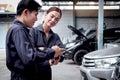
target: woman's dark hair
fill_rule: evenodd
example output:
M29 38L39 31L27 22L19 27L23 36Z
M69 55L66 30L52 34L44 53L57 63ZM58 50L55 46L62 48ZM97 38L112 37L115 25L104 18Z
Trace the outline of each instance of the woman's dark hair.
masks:
M60 17L62 17L62 12L60 8L56 7L51 7L47 10L46 14L47 12L47 14L52 11L56 11L60 13Z
M21 15L21 13L22 13L24 9L28 9L30 12L35 11L36 11L40 10L41 6L41 5L34 0L21 0L18 5L17 8L17 15Z

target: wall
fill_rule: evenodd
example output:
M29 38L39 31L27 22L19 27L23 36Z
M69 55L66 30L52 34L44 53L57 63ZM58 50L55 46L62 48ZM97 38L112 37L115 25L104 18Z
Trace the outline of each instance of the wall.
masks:
M77 18L77 28L81 28L82 26L86 31L88 28L92 28L91 27L95 28L97 23L98 23L98 19L96 18ZM105 23L107 28L114 27L120 27L120 19L118 18L104 18L104 23Z
M5 40L6 32L5 29L6 31L5 27L6 28L4 23L1 23L0 26L0 49L3 48L5 48Z
M8 29L11 24L12 23L4 22L0 22L0 49L4 49L5 47L6 35Z
M71 29L70 31L67 27L68 25L72 25L73 27L73 12L71 11L63 11L63 16L59 23L54 28L53 30L59 34L63 42L66 43L68 41L74 40L71 38L74 38L72 34ZM87 16L88 17L83 16L85 17L82 16L81 18L80 13L78 17L77 15L76 22L76 26L77 24L76 28L81 29L79 28L83 28L82 27L86 30L90 28L96 28L96 24L98 23L98 18L96 16L94 17L89 16L91 17ZM115 17L107 17L105 18L104 19L104 23L105 23L107 28L110 27L120 27L120 18L118 17L119 18Z
M72 35L71 29L70 31L67 26L69 25L73 25L73 16L72 11L65 11L64 10L63 15L60 21L57 25L55 25L57 26L52 29L57 33L58 33L61 38L61 41L62 39L65 44L67 40L68 41L70 41L68 40L72 38L69 38L73 36Z
M71 11L63 11L63 15L60 21L56 26L52 28L56 33L59 33L57 34L61 36L60 37L64 44L65 43L69 41L73 40L74 37L73 36L71 30L70 31L67 27L68 25L72 25L73 27L73 12ZM89 28L93 28L91 27L95 28L95 26L97 23L97 21L98 19L94 17L95 18L87 17L82 17L78 16L76 20L77 21L77 25L76 28L81 28L82 26L85 30ZM0 39L1 37L0 42L0 48L4 48L5 46L5 42L4 44L6 33L6 23L2 23L2 25L0 22ZM109 27L120 27L120 18L105 18L105 20L104 20L108 28ZM41 12L38 16L38 20L34 26L36 26L41 23L44 17L44 12Z

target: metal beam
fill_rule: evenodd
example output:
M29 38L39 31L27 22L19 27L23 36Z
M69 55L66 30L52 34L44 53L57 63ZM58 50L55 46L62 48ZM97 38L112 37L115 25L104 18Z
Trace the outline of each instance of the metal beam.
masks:
M44 2L59 2L57 1L62 2L70 2L68 1L77 2L75 1L83 2L87 2L85 1L89 2L93 1L94 2L98 2L98 0L41 0ZM108 1L114 1L115 2L120 0L104 0L105 2Z
M104 13L103 15L104 11L103 9L104 5L104 0L99 0L99 7L98 20L98 35L97 33L98 37L98 49L102 49L103 47L103 25Z

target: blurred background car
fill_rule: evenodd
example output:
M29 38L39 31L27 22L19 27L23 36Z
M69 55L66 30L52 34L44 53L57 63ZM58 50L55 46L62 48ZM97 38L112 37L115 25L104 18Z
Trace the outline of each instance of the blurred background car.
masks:
M68 28L74 32L74 34L78 35L77 36L76 39L72 41L67 43L66 45L65 43L66 49L70 49L66 51L65 56L66 59L72 59L76 64L81 65L82 60L83 56L89 52L97 50L97 42L96 35L96 31L95 29L91 29L83 32L80 31L74 27L70 25L68 25ZM104 36L103 40L104 38L103 42L105 43L109 43L113 42L118 39L120 39L120 28L118 27L116 28L108 28L107 30L107 27L104 31ZM86 32L86 36L85 34Z

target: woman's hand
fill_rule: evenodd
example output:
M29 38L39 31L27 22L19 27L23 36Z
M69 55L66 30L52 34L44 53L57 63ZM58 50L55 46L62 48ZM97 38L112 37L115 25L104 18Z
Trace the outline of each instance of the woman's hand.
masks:
M54 57L57 57L61 55L61 51L66 50L64 48L60 48L60 47L56 45L51 48L54 50L55 50L55 54Z
M44 51L44 49L46 48L42 47L37 48L42 51Z

